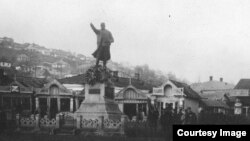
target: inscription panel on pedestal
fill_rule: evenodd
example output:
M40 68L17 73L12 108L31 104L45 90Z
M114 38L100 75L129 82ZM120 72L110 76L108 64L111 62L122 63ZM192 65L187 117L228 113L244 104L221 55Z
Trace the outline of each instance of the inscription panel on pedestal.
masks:
M100 94L101 93L100 89L89 89L89 94Z
M114 88L106 87L105 90L105 97L110 99L114 99Z

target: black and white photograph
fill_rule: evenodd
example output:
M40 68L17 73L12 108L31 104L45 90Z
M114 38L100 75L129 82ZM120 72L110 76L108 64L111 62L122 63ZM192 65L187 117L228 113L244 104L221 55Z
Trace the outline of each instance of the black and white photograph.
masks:
M206 138L223 140L250 140L250 114L250 0L245 0L0 0L0 141L133 141L176 141L181 139L197 139L202 140Z

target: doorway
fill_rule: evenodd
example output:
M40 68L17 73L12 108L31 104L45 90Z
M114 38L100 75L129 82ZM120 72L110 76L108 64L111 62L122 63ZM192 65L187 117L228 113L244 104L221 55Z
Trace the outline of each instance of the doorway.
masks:
M70 99L68 98L61 98L61 111L64 112L69 112L70 110Z
M55 118L57 113L58 113L57 99L55 98L51 98L51 103L50 110L50 114L51 118Z
M133 116L136 116L136 104L124 104L124 114L128 116L130 120L131 120Z
M47 98L39 98L39 104L41 117L44 117L42 116L47 115Z

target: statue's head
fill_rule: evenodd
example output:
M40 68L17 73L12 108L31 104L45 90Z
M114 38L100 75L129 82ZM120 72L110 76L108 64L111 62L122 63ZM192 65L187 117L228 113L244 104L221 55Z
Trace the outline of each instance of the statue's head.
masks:
M104 30L105 28L105 23L103 21L101 24L101 29Z

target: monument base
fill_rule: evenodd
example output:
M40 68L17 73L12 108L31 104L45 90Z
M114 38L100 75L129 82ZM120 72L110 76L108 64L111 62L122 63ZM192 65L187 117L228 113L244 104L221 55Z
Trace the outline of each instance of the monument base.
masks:
M108 86L108 85L104 83L97 83L94 85L85 84L85 99L81 104L81 105L77 111L75 113L77 117L81 117L80 116L84 119L88 120L89 119L98 119L101 115L104 119L119 120L120 120L122 115L122 113L119 108L117 102L116 104L113 98L114 92L113 86Z
M94 103L86 101L82 102L82 103L79 109L75 112L77 117L80 116L85 119L98 119L98 117L103 116L105 120L106 119L119 120L121 119L122 112L119 109L118 105L112 101L108 100L104 100L97 103Z

